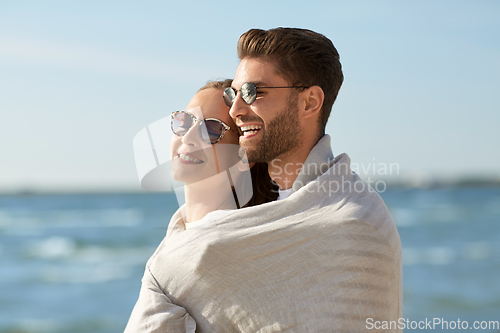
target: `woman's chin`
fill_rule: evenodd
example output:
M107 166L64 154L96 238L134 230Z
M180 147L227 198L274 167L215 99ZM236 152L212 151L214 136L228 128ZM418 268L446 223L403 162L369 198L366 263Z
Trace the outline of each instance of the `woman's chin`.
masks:
M176 181L181 182L187 185L193 183L198 182L202 180L210 177L210 175L207 175L206 169L204 164L189 164L187 165L180 162L172 163L171 177Z

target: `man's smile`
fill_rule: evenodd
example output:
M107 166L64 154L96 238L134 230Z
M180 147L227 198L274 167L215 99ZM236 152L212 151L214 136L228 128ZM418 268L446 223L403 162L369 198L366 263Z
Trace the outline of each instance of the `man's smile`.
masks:
M240 130L241 130L243 134L242 137L247 138L249 138L255 135L262 130L263 125L253 124L251 125L240 126Z

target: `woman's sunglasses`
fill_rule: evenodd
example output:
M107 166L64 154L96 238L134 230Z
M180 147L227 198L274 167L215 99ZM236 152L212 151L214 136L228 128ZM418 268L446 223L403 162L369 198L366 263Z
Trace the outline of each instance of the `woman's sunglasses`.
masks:
M240 91L241 93L240 95L244 102L249 105L256 101L257 94L257 89L264 89L264 88L268 89L273 88L273 89L282 88L300 88L305 89L309 87L303 86L293 86L271 87L256 87L255 83L249 82L245 82L242 86L240 90L236 90L231 87L226 88L224 91L223 96L225 104L229 107L232 107L237 95L237 92Z
M208 118L203 120L200 120L199 125L200 135L203 141L210 144L214 144L221 140L224 135L230 128L229 126L220 120L215 118ZM187 133L191 127L195 125L198 120L194 115L188 112L184 111L177 111L172 113L171 118L171 127L174 134L181 137ZM204 124L206 128L206 133L201 129Z

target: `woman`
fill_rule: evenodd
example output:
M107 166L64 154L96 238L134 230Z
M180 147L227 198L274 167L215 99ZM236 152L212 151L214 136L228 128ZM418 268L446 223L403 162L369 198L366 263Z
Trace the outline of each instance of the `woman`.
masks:
M165 287L157 282L159 276L173 275L182 276L189 273L179 271L175 273L174 268L158 264L151 268L151 262L164 252L166 244L181 248L186 240L182 232L200 224L209 223L211 219L216 219L215 213L238 208L252 206L276 200L278 192L277 186L272 183L267 171L267 164L254 163L248 173L248 165L244 156L244 152L238 144L240 132L229 115L229 109L223 101L222 94L226 87L230 87L232 80L209 82L199 90L188 105L185 111L177 111L172 114L171 126L174 135L171 141L171 160L172 178L183 183L185 203L174 215L170 221L166 237L148 262L143 279L139 298L124 332L161 332L194 331L196 324L184 308L176 303L174 298L164 292ZM178 259L168 258L174 262Z
M243 150L239 145L239 131L229 114L229 109L223 101L222 94L225 88L230 87L232 80L223 81L213 81L200 88L188 105L185 111L179 111L172 113L171 127L174 134L171 143L172 178L183 183L185 199L185 205L182 210L185 224L200 220L210 212L223 209L233 209L252 206L276 200L277 196L277 186L272 182L267 170L267 163L251 163L251 177L248 171L248 165Z

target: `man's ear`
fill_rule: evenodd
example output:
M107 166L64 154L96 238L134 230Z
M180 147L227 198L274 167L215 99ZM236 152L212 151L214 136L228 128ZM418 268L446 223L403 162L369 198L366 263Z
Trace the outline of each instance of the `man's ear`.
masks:
M324 93L321 87L315 85L300 93L302 98L303 108L302 112L304 118L308 118L319 114L323 104L324 100Z

